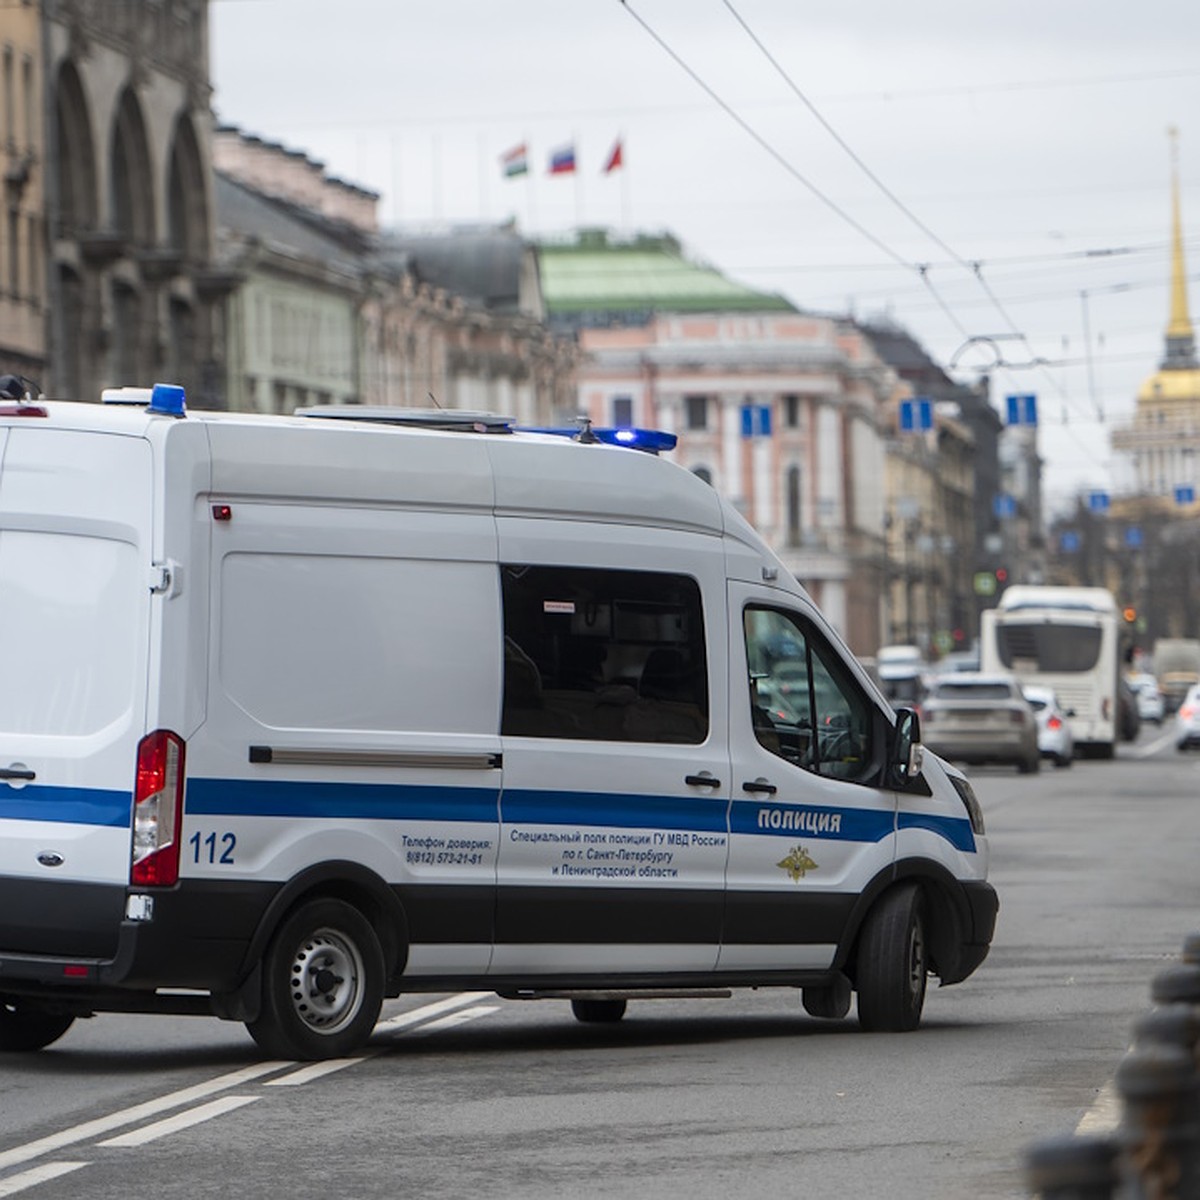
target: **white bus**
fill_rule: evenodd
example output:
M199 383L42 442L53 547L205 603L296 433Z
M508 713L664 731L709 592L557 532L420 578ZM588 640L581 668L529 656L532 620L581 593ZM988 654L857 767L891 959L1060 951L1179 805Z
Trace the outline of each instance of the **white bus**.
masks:
M981 668L986 671L1008 671L1024 685L1036 684L1054 688L1068 716L1078 754L1113 758L1119 727L1118 683L1121 653L1121 619L1114 596L1105 588L1019 585L1006 588L997 607L983 612L981 619Z

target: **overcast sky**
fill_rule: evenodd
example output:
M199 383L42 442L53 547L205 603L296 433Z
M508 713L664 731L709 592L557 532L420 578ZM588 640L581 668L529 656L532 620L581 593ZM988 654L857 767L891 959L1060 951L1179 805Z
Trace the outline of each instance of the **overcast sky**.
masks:
M993 401L1014 392L1038 394L1049 504L1060 508L1081 488L1112 487L1109 431L1131 417L1136 390L1160 361L1169 310L1170 126L1176 126L1193 318L1200 307L1200 4L1195 0L1045 0L806 3L782 0L212 0L210 64L218 119L321 160L330 174L381 193L380 217L388 225L515 220L530 236L566 235L579 225L674 233L692 256L753 287L782 293L800 308L874 319L886 314L963 381L993 363ZM530 175L505 180L499 158L522 141L530 146ZM549 153L568 142L576 146L577 175L548 176ZM617 137L623 138L624 168L605 177L601 168Z

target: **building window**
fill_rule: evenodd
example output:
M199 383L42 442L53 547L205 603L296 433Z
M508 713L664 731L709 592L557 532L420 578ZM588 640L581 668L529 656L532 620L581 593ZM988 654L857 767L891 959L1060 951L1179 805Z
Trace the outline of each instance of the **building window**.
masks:
M686 413L686 429L691 430L704 430L708 428L708 397L703 395L689 395L684 398Z
M788 394L783 397L784 403L784 421L787 428L798 428L800 424L800 397L794 394Z
M504 672L502 726L503 735L599 741L699 744L707 737L709 720L707 669L700 590L694 579L673 574L609 569L505 565L501 571L504 630Z
M629 427L633 425L633 401L631 396L617 396L612 398L611 410L612 414L612 423L618 427Z

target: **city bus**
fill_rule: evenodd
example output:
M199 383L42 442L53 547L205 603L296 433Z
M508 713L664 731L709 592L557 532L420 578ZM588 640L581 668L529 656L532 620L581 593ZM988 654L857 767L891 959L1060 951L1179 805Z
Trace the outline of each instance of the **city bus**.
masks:
M1078 755L1112 759L1119 734L1119 682L1122 624L1115 598L1106 588L1016 585L1006 589L996 607L981 614L981 666L984 671L1009 671L1024 685L1038 685L1053 688L1067 714Z

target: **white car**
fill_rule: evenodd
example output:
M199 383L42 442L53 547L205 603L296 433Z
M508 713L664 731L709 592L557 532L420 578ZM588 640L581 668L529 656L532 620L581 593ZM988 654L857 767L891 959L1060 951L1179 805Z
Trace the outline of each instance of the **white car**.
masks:
M1176 712L1174 736L1177 749L1182 752L1194 746L1200 746L1200 684L1196 684L1189 689Z
M1136 697L1139 719L1161 725L1165 715L1165 701L1154 676L1149 674L1141 674L1130 677L1129 683Z
M1022 688L1025 698L1033 709L1037 722L1039 751L1042 757L1051 759L1057 767L1069 767L1074 757L1073 737L1067 717L1072 714L1064 710L1056 694L1052 689L1035 685Z

